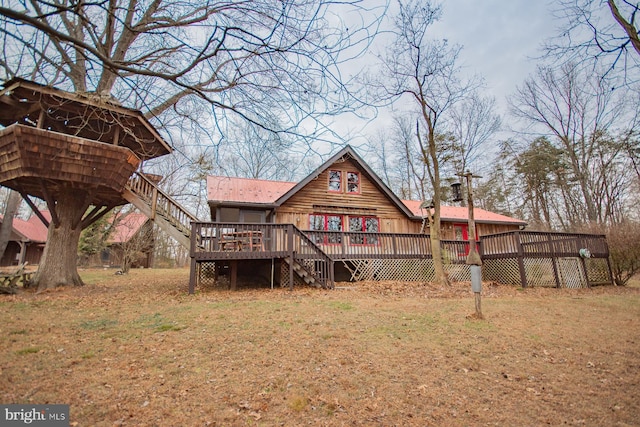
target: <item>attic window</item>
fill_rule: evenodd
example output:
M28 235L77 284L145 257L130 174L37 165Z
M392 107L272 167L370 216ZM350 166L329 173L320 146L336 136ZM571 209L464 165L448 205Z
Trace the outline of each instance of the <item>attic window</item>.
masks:
M347 172L347 192L350 193L360 193L360 177L359 173L355 172Z
M337 192L341 192L342 190L342 175L341 171L331 170L329 172L329 191Z

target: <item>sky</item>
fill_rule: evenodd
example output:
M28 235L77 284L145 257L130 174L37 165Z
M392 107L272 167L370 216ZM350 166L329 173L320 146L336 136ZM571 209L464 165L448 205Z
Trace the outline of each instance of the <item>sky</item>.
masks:
M542 54L540 48L544 41L556 35L559 23L553 16L552 6L545 0L445 0L443 4L443 15L433 28L433 37L446 39L452 44L462 45L459 61L465 75L480 75L485 81L484 95L495 97L499 113L504 117L508 111L506 97L514 92L528 76L535 72L537 62L535 58ZM362 130L362 139L373 136L382 128L388 126L391 114L382 112L374 122L366 125Z

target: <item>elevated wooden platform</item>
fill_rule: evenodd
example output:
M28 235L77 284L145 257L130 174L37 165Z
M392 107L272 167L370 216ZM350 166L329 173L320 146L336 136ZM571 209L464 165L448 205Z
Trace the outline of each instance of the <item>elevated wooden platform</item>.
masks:
M332 288L335 275L335 264L339 262L349 271L352 280L384 280L429 281L434 279L433 262L429 236L421 234L301 231L291 224L197 223L192 223L191 248L192 266L189 292L194 292L200 270L198 264L205 263L230 265L233 271L241 261L268 259L278 260L280 265L294 266L287 270L289 278L282 274L283 281L292 286L295 274L302 277L315 277L323 287ZM604 235L516 231L481 237L478 248L483 262L483 279L523 286L585 287L597 284L612 283L607 242ZM469 248L469 241L441 241L445 270L455 281L470 281L470 271L465 263ZM254 239L253 244L239 239Z
M18 124L14 124L0 131L0 183L24 194L28 194L45 200L49 198L56 200L61 186L87 190L93 194L92 206L124 204L128 202L121 195L127 181L140 164L140 159L128 148L93 141L86 139Z

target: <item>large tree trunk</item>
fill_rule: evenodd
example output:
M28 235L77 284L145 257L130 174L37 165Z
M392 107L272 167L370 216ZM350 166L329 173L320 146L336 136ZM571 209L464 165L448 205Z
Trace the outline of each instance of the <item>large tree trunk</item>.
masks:
M49 226L47 242L38 270L33 280L33 284L37 287L39 292L59 286L65 286L69 285L80 286L84 284L77 271L77 250L81 231L80 220L86 208L83 201L84 193L69 189L58 198L55 208L59 221L57 226L53 220Z
M5 210L3 216L2 224L0 226L0 259L2 259L10 238L13 225L13 219L17 211L20 204L21 198L20 194L17 191L11 190L8 195Z
M450 285L447 274L444 269L441 246L441 226L440 215L438 211L437 216L434 212L433 220L433 224L430 230L430 239L434 269L435 276L434 281L442 286L446 286Z

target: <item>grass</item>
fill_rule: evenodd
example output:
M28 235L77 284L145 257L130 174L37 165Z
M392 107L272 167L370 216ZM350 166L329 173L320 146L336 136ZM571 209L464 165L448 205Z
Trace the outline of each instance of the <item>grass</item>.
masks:
M42 350L38 347L27 347L29 348L24 348L17 351L16 352L17 355L21 355L34 354L39 352Z
M196 296L186 296L187 270L136 270L123 277L101 270L80 272L90 278L88 286L41 294L30 292L0 298L0 401L7 403L36 403L53 402L70 404L73 426L142 425L546 425L637 425L640 404L635 397L640 371L637 332L640 328L640 288L626 287L585 290L525 289L485 286L483 303L485 321L467 319L474 307L468 286L451 287L451 293L423 285L394 287L371 284L344 292L299 288L294 290L244 289L238 291L200 290Z

